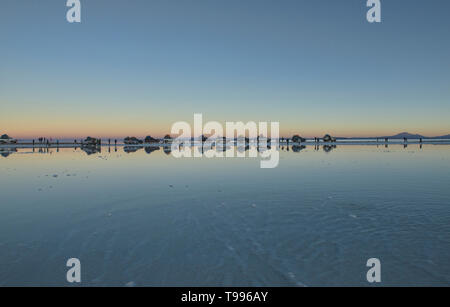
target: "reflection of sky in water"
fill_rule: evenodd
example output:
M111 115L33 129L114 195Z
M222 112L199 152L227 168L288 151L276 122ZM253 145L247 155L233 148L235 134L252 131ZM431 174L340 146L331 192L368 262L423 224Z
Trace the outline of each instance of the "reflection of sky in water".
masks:
M384 146L339 146L328 153L309 145L298 152L281 150L279 167L274 169L259 169L260 158L208 159L175 159L160 149L149 154L143 149L126 153L122 147L88 155L78 149L51 149L50 153L40 154L29 149L19 149L6 157L0 157L0 182L1 192L0 219L0 285L65 285L65 261L72 256L80 258L82 265L82 280L84 285L124 285L131 281L139 285L365 285L366 261L373 256L381 259L383 284L398 285L449 285L450 219L450 147L429 145L404 147L399 145Z

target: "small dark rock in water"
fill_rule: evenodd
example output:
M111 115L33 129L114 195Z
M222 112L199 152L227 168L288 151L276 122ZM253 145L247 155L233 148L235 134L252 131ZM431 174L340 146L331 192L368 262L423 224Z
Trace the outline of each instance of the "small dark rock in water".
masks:
M59 176L56 174L52 176L55 178L57 178Z
M173 185L169 185L169 187L173 188Z

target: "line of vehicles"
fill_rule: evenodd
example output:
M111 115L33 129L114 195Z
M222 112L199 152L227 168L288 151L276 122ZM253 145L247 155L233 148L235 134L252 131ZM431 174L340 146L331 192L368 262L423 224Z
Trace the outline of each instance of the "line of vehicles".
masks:
M167 144L172 143L173 140L170 135L166 135L163 139L156 139L148 135L143 141L135 137L128 137L124 138L123 142L127 145L153 144ZM217 138L214 142L218 144L221 143L225 144L230 142L243 143L251 143L248 137L239 136L233 140L222 137ZM280 138L279 142L280 141L284 143L290 141L294 143L301 143L306 142L306 139L298 135L294 135L291 139L284 138ZM325 142L336 142L336 138L327 134L321 139ZM259 143L271 143L271 139L266 137L257 137L256 141ZM206 142L208 138L203 135L196 139L191 137L191 142ZM316 139L318 142L319 138Z
M124 145L157 144L168 144L172 143L173 139L170 135L166 135L165 137L161 139L148 136L143 139L139 139L135 137L125 137L123 141ZM215 143L224 143L224 144L235 141L237 143L248 143L250 142L249 138L240 136L232 140L225 138L216 138ZM82 141L81 141L80 145L89 146L98 146L102 144L102 140L98 138L88 137ZM0 144L17 144L18 140L10 137L6 134L0 135ZM286 142L290 141L294 143L301 143L306 142L306 139L301 137L295 134L291 139L280 138L280 142ZM271 139L266 137L258 137L257 140L258 143L271 143ZM322 138L324 142L335 142L336 138L330 136L330 135L326 135ZM207 137L203 135L198 140L193 138L191 140L192 142L201 141L206 143Z

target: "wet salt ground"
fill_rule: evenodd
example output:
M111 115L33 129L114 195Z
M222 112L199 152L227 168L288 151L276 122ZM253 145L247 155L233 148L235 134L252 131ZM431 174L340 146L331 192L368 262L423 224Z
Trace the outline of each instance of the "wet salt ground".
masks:
M67 285L65 261L73 257L80 258L82 266L82 285L246 286L291 286L366 285L366 260L375 256L382 262L382 285L450 285L450 264L448 258L450 247L450 177L448 173L450 146L426 146L422 149L391 146L387 149L370 146L347 147L341 146L328 153L309 147L299 153L281 151L280 167L272 170L261 170L257 159L175 159L159 150L147 155L143 150L128 154L121 151L88 156L82 152L65 149L48 154L14 154L0 160L0 183L2 198L0 209L0 285Z

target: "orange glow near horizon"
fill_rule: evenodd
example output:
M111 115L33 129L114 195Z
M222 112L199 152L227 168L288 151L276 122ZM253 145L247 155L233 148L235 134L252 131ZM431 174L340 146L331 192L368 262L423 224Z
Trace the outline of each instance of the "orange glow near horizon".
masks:
M31 105L25 114L20 111L11 107L0 113L0 134L5 133L17 139L29 139L41 137L59 139L84 138L88 136L106 138L122 138L128 136L144 137L148 135L155 137L161 137L170 133L172 125L178 121L185 121L190 124L193 130L193 112L179 109L173 114L169 108L150 111L144 108L139 112L127 110L123 112L111 108L105 111L94 106L89 110L84 112L79 109L73 110L69 108L61 110L61 108L47 112ZM240 121L245 123L249 121L268 121L272 118L280 123L280 137L290 137L296 134L306 137L321 137L327 133L338 137L370 137L389 136L404 132L432 137L450 134L450 125L447 120L442 126L445 113L439 115L431 114L423 114L419 119L399 118L393 115L368 120L358 116L343 117L332 114L321 114L319 118L303 115L297 116L294 111L287 114L274 114L269 116L262 114L223 112L214 110L203 113L203 125L210 121L220 121L225 129L226 120L235 122Z
M20 120L13 123L2 124L0 127L0 134L5 133L17 139L31 139L41 137L57 139L68 139L72 138L77 139L84 138L88 136L106 138L122 138L129 136L144 137L148 135L155 137L162 137L170 132L172 123L165 124L146 122L142 122L132 123L104 118L95 122L84 121L83 123L73 122L61 120L56 120L43 123L38 121ZM320 128L312 127L302 128L300 124L298 127L288 126L284 126L280 122L280 137L289 137L293 135L298 134L304 137L320 137L328 133L334 136L341 137L377 137L394 135L403 132L408 132L412 134L420 134L428 137L446 135L450 132L443 129L404 129L398 128L389 129L385 127L382 129L359 127L352 128L338 127L324 127Z

